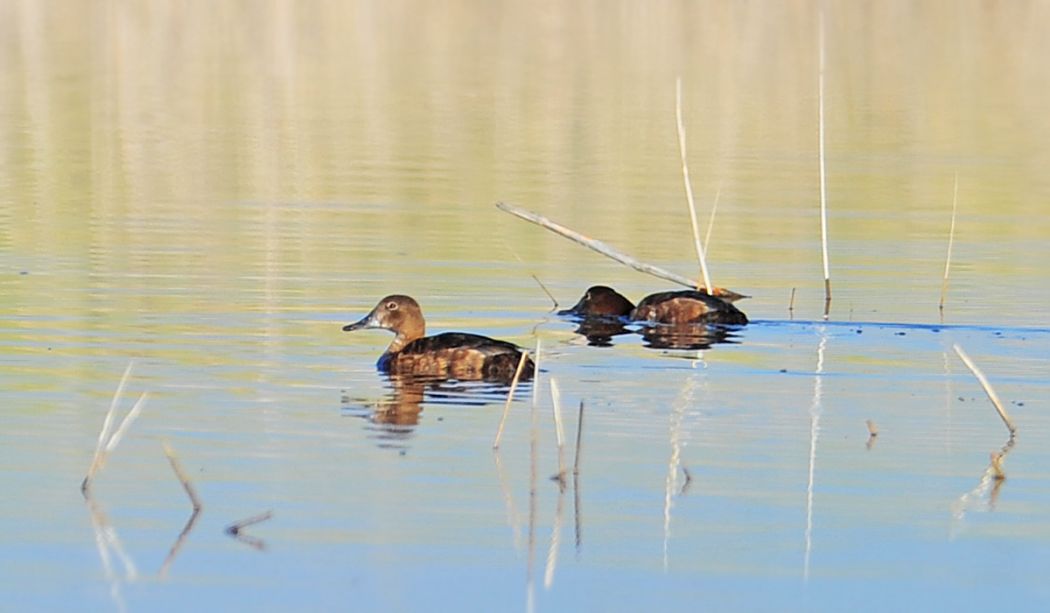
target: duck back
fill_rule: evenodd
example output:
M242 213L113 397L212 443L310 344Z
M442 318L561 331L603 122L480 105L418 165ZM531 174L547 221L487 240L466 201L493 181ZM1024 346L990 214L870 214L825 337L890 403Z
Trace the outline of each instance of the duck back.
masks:
M522 354L520 348L511 343L469 333L450 332L417 339L409 343L398 353L382 355L377 365L380 369L395 373L407 373L421 375L448 376L463 380L492 380L509 381L513 379ZM532 377L534 369L533 361L527 357L520 378L527 379Z
M631 313L631 320L670 324L715 323L741 325L749 323L746 315L732 304L719 298L711 296L705 293L691 290L682 290L652 294L644 298Z

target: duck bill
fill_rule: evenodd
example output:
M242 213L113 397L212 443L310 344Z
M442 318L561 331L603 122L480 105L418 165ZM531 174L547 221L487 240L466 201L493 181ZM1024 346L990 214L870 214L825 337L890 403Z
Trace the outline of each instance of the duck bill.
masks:
M359 321L343 326L342 330L348 332L363 329L378 328L380 326L375 315L375 311L372 311Z

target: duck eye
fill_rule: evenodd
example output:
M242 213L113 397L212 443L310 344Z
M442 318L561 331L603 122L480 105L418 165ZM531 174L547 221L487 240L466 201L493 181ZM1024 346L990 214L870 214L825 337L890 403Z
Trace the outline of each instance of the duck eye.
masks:
M387 310L392 311L397 310L398 306L399 305L395 302L391 301L392 302L389 302L385 305Z

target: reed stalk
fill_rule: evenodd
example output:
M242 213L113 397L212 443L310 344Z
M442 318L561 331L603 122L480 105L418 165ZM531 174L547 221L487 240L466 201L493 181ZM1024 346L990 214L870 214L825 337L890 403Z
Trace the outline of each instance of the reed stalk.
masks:
M958 344L954 344L953 348L959 357L972 373L977 378L985 392L996 409L1000 417L1010 433L1011 439L1016 435L1016 427L995 391L984 374L966 353Z
M114 415L133 367L134 362L130 361L118 386L104 421L91 465L81 485L82 494L87 498L94 478L104 466L109 456L115 449L129 428L141 412L149 396L149 392L144 392L118 426L115 431L111 433Z
M831 300L831 292L830 271L828 249L826 169L825 142L825 87L824 83L826 63L825 56L825 39L824 12L822 7L818 14L819 57L818 80L818 127L819 149L820 188L822 253L825 290L825 299L824 320L828 318Z
M503 434L505 423L509 413L509 410L525 364L529 354L526 350L522 350L520 359L515 372L501 418L493 444L493 449L498 449Z
M183 470L173 449L167 441L163 441L162 446L165 454L177 478L180 482L191 502L192 506L195 511L200 510L203 506L188 476Z
M163 450L177 478L183 487L192 504L192 513L168 553L158 573L160 577L165 577L167 572L187 538L197 522L203 506L188 476L183 470L172 448L167 441L162 441Z
M642 262L626 254L599 240L593 239L533 212L504 202L498 202L494 205L503 211L540 226L591 249L605 256L640 272L661 278L689 288L696 288L695 281L653 265Z
M564 432L561 415L561 400L560 391L556 378L550 377L550 387L552 399L552 406L556 437L558 456L558 472L553 478L559 482L560 489L564 491L566 484L566 477L567 473L565 465L564 452Z
M958 184L958 173L956 172L954 177L953 198L953 204L951 220L948 239L948 243L945 266L941 289L939 305L939 310L943 312L948 284L949 274L953 248L955 228L956 227Z
M690 214L690 218L696 251L702 275L703 286L707 288L714 288L710 278L704 250L700 238L696 211L687 162L686 147L686 134L682 117L681 89L682 85L680 76L676 81L676 117L679 145L682 167L683 178ZM695 284L698 288L700 283Z

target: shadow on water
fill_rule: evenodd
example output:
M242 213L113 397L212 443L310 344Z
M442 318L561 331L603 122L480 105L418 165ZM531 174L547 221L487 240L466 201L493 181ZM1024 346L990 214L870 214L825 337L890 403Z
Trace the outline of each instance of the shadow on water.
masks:
M477 381L464 381L428 376L380 373L387 391L379 400L342 397L342 415L368 420L367 428L380 447L404 448L407 441L414 435L415 427L419 424L424 406L481 407L505 402L511 385L501 382ZM531 382L521 382L517 393L531 393Z

